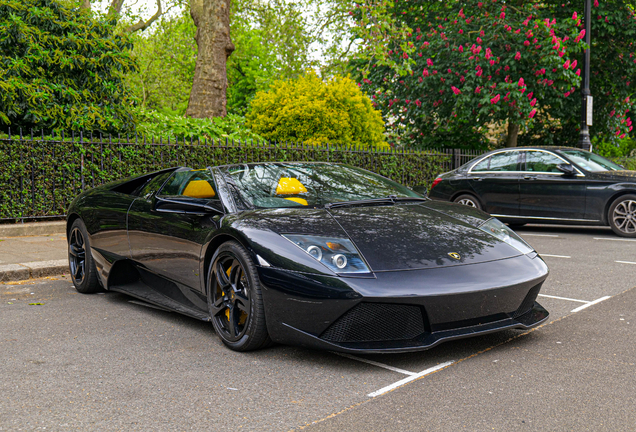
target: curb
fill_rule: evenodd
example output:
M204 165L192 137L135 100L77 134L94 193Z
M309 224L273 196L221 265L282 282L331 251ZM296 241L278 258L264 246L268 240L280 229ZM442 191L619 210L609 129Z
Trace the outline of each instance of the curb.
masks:
M41 235L60 234L65 233L66 225L66 221L57 221L53 222L42 222L28 223L6 224L0 224L0 237L10 237L33 236Z
M16 264L0 265L0 282L19 281L49 276L58 275L69 272L69 265L67 260L51 260L49 261L40 261Z

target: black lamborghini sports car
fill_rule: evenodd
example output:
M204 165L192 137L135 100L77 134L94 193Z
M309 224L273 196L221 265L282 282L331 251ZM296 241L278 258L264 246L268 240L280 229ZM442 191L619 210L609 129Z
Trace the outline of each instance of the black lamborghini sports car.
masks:
M495 218L475 208L428 199L399 184L365 170L337 163L261 163L213 167L204 169L173 168L100 186L80 194L69 207L67 226L70 269L77 291L89 294L103 289L124 293L162 308L210 322L226 346L239 351L258 349L274 342L345 352L402 352L426 349L446 340L484 334L507 329L527 329L547 320L548 312L535 301L548 272L546 264L528 244Z

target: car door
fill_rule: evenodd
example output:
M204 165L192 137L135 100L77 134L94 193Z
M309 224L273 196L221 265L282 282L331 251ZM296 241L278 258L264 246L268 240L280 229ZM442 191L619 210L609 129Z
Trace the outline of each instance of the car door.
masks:
M504 150L486 157L471 167L467 174L467 178L471 188L476 193L482 204L485 211L496 216L515 216L519 214L519 180L521 172L520 167L520 152L516 150Z
M524 172L520 184L520 215L535 218L551 219L580 220L585 219L586 181L585 177L580 171L576 170L576 174L572 175L565 174L556 167L560 164L570 163L551 151L538 149L524 151Z
M200 264L202 247L210 230L218 229L220 218L223 212L212 176L208 170L198 170L182 169L175 172L157 193L140 196L132 205L128 219L128 233L132 259L153 273L184 285L196 291L203 292ZM216 213L202 210L204 205L219 209Z

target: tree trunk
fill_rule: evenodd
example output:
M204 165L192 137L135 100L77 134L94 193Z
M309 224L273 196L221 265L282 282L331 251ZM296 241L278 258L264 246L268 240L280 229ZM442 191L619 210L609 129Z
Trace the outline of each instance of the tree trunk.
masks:
M508 131L506 141L506 147L517 147L517 140L519 129L519 125L515 124L510 121L509 120L508 127Z
M229 17L230 5L230 0L190 0L191 15L197 28L196 39L198 51L192 89L186 114L188 117L201 118L221 117L227 114L226 105L227 101L226 97L227 83L226 65L228 57L235 49L230 37Z

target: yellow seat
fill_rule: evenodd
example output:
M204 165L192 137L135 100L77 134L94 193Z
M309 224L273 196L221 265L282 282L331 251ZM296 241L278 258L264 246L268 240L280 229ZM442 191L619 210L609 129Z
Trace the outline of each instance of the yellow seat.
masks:
M278 183L276 190L276 195L293 195L307 192L307 190L303 184L299 180L295 178L281 178Z
M214 190L208 181L204 180L192 180L188 184L181 195L196 198L213 198L216 194Z

